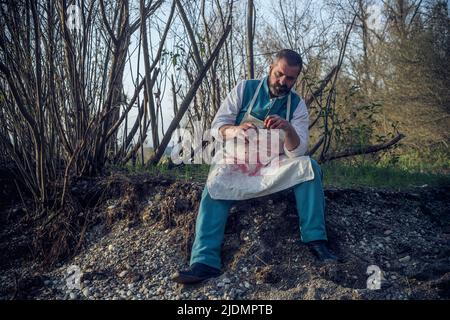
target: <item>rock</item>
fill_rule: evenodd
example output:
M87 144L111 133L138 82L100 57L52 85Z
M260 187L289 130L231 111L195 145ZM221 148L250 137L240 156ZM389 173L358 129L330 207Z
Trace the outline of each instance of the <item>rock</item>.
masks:
M250 289L250 284L246 281L244 283L244 287L248 289L249 287Z
M111 243L108 247L109 252L110 251L113 251L114 247Z
M384 236L385 234L387 236L392 234L394 232L391 230L387 230L384 232Z
M162 287L159 287L156 292L157 295L163 295L165 291Z
M403 263L405 262L409 262L411 259L412 258L408 255L399 259L399 262Z
M227 284L231 283L231 280L229 278L225 278L221 281L225 284Z
M122 271L119 275L120 278L122 278L127 274L127 270L123 270L125 271Z
M85 297L88 297L90 294L90 288L86 287L87 288L84 288L82 292Z
M78 295L74 292L72 292L69 294L69 298L72 300L74 300L78 299Z
M225 284L222 282L220 282L216 285L219 287L224 287Z

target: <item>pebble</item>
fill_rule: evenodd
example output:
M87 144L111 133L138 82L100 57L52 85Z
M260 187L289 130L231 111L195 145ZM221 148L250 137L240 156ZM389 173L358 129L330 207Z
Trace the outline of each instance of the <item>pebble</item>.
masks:
M78 296L75 292L71 292L69 295L69 298L72 300L74 300L78 298Z
M147 295L149 292L150 291L146 288L145 287L141 293L145 295Z
M384 236L385 234L387 236L392 234L394 232L391 230L387 230L384 232Z
M408 255L399 259L399 262L409 262L411 259L412 258Z
M225 278L222 280L224 284L228 284L232 282L231 281L229 278Z
M120 278L124 277L127 273L127 270L123 270L125 271L122 271L119 275Z
M164 290L162 287L159 287L156 292L157 295L163 295L165 291Z
M250 284L246 281L244 283L245 288L248 288L246 289L250 288Z
M85 297L88 297L90 294L90 288L86 287L88 288L84 288L82 292Z

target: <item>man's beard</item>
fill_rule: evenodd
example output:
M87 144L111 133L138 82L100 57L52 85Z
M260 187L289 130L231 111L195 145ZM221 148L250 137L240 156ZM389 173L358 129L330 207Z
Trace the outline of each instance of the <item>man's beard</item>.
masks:
M269 82L268 80L269 88L272 94L276 96L283 96L289 93L290 89L288 86L284 85L277 85L275 82L274 84L270 83L270 79Z

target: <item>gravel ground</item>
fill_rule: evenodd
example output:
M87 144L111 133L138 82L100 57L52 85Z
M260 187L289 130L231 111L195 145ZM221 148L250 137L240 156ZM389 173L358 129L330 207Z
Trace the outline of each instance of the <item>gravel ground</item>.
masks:
M317 263L300 240L294 199L291 191L241 202L232 208L226 229L223 250L223 275L195 286L183 286L170 281L170 276L179 269L187 267L198 204L203 187L202 183L156 180L141 175L117 178L109 187L107 194L96 209L102 219L93 220L87 229L82 247L77 254L50 268L43 269L31 252L26 232L13 232L21 220L10 216L20 216L20 210L15 205L5 209L0 239L1 256L0 271L0 299L202 299L450 299L450 188L420 188L401 192L370 189L325 189L327 209L327 225L331 248L338 254L342 261L331 266ZM371 264L381 269L382 282L379 290L367 289L368 268ZM83 181L72 189L72 193L86 196L89 185L94 183ZM72 268L79 270L80 282L78 287L69 273ZM104 185L95 181L96 186L104 189Z

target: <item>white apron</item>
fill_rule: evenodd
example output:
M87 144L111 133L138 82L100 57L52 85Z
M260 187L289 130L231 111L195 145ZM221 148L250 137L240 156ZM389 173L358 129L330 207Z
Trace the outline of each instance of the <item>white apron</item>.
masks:
M309 156L304 156L292 158L288 158L285 154L267 159L263 164L245 166L246 170L242 170L242 165L217 163L211 164L210 171L208 175L207 184L208 191L212 199L229 200L244 200L263 196L281 191L289 188L299 183L314 179L314 173ZM264 80L263 78L259 84L246 113L240 123L250 122L260 129L264 128L264 122L250 115ZM291 96L289 93L288 97L286 119L289 121L291 102ZM279 130L281 133L281 146L284 142L284 130Z

